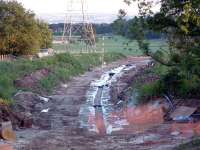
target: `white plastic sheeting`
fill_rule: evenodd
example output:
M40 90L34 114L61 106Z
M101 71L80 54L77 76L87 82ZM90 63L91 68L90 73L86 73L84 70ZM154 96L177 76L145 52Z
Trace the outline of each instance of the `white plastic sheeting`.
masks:
M81 127L86 128L88 128L89 131L93 131L99 133L99 131L97 125L97 121L98 123L100 122L95 119L97 119L95 115L96 111L94 107L93 108L95 96L97 95L98 89L99 87L103 87L102 96L100 100L101 100L102 108L101 106L103 119L101 123L105 125L107 134L111 134L113 131L117 131L122 130L124 125L128 125L128 121L123 118L118 118L118 120L114 121L112 113L114 112L113 104L110 100L110 87L112 83L117 82L117 81L125 72L136 68L136 66L135 65L131 65L127 66L123 65L121 66L113 69L104 73L101 77L101 78L92 82L88 91L86 95L87 99L87 102L81 108L79 113L80 115L80 119Z

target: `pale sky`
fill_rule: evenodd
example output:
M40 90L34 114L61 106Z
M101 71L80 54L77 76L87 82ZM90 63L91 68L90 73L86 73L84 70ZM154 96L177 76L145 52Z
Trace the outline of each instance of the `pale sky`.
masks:
M66 13L67 7L70 0L17 0L17 1L22 3L25 7L25 8L33 10L36 14L58 13ZM123 3L123 0L86 0L86 1L88 5L88 12L92 13L96 13L117 14L119 9L124 8L132 15L136 15L137 13L137 6L128 7L127 5ZM77 2L82 0L74 0L75 2L76 4Z
M17 0L17 1L22 3L25 8L34 11L39 18L44 20L48 22L63 22L65 17L65 14L70 14L68 13L67 12L67 8L68 10L70 1L73 1L73 10L79 10L79 13L75 12L75 14L81 13L81 0ZM112 22L117 17L119 9L125 9L127 12L129 17L136 16L138 13L138 9L137 4L136 4L129 6L124 3L123 0L82 0L87 3L86 8L87 8L87 12L89 16L89 20L93 22ZM155 8L153 9L157 10L160 8Z

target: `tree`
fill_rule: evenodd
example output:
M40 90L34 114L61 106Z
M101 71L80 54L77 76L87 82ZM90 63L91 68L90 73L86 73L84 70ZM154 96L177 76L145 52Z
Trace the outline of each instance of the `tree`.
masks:
M122 17L121 17L117 19L112 23L112 27L115 34L123 36L129 39L136 39L140 37L138 36L142 36L143 38L152 39L160 39L161 37L161 35L160 34L155 32L156 31L152 31L149 29L145 29L145 34L143 34L143 32L144 28L142 26L144 25L140 22L141 18L139 17L135 17L131 19L127 19L127 20ZM143 20L145 21L148 19Z
M151 56L155 60L161 64L170 67L169 72L163 79L168 90L173 89L174 93L178 93L181 89L185 88L183 91L188 95L196 94L200 93L200 42L199 38L200 34L200 0L164 0L158 1L161 7L159 12L153 14L152 8L155 1L145 0L124 0L129 5L133 2L137 2L139 7L139 13L140 17L139 24L143 24L142 25L143 30L139 29L134 29L134 31L139 32L145 35L146 28L150 30L164 34L166 38L169 45L169 50L158 50L157 52L153 52L149 49L148 42L144 37L146 37L141 35L137 37L139 45L146 55Z
M52 41L53 39L52 32L49 28L49 25L43 21L37 20L37 24L39 28L40 32L39 31L40 35L40 48L44 48L42 49L52 47Z
M40 40L47 35L47 33L50 34L49 32L44 32L44 29L46 29L43 24L38 24L38 23L35 18L35 14L33 12L25 10L21 4L15 1L11 1L9 2L0 0L0 54L26 55L33 54L37 53L39 49L45 45L44 40ZM41 29L39 28L44 27Z
M116 34L118 34L124 36L126 35L126 28L127 30L126 26L127 22L126 19L125 19L121 17L120 17L112 23L112 27Z

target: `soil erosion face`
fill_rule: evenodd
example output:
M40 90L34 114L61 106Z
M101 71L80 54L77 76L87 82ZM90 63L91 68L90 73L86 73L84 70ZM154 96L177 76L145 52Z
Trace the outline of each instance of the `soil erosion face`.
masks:
M105 149L126 150L135 149L139 150L148 149L170 149L174 145L180 143L183 138L180 138L180 140L171 138L170 134L170 126L165 124L160 125L157 127L147 131L141 133L133 132L120 132L116 134L113 133L107 134L108 129L105 124L102 124L103 116L95 114L97 119L96 122L98 122L97 128L101 128L100 132L105 134L98 134L98 132L93 132L82 126L80 121L83 119L80 115L80 111L83 105L87 103L87 99L86 94L89 89L92 82L99 79L106 72L114 68L124 65L128 66L130 64L134 65L137 67L133 70L128 72L134 75L133 72L137 72L137 69L143 68L147 64L150 59L146 57L128 57L128 58L115 62L104 67L95 68L92 72L87 72L79 77L75 77L68 82L55 89L53 95L44 96L46 97L46 99L39 97L41 101L41 99L45 101L36 107L35 106L36 110L34 110L34 125L32 129L23 130L17 131L17 142L13 145L15 150L86 150L100 150ZM91 122L90 119L85 121ZM89 115L88 118L92 118ZM127 128L127 130L131 128ZM127 79L127 73L126 76Z

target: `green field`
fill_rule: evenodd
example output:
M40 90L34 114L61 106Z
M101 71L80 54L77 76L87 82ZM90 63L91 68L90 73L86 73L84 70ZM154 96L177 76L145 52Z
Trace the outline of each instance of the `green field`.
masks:
M103 38L98 38L98 41L96 45L96 51L98 52L102 52L102 50L103 46L106 52L119 52L124 54L125 55L133 55L137 56L142 55L142 53L139 48L137 42L138 41L131 41L131 42L127 39L120 36L115 36L108 38L107 36L103 41ZM77 43L69 44L70 45L64 44L53 44L53 49L57 52L65 51L67 50L66 47L69 46L71 50L71 52L81 52L81 46L82 46L81 42L75 42ZM166 49L167 47L167 45L165 41L161 40L150 40L150 49L153 51L155 51L161 48ZM104 47L103 45L104 42Z

